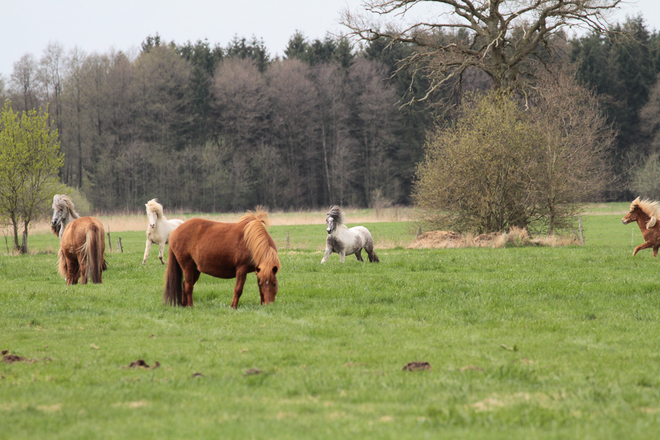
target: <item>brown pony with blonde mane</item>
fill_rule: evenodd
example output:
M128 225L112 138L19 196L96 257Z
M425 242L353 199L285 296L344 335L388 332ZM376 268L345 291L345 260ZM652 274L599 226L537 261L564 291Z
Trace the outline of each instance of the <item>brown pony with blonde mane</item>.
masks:
M201 273L224 279L236 278L233 298L231 307L236 309L245 284L247 274L255 271L262 305L274 302L278 289L276 275L281 267L275 244L266 229L269 225L267 213L257 209L256 213L249 211L235 223L222 223L198 218L188 220L172 232L169 239L170 243L163 300L166 304L182 306L193 306L193 288Z
M642 200L638 197L630 204L630 212L622 218L623 225L636 221L641 231L645 242L637 246L633 252L633 257L641 250L648 248L653 248L653 257L657 257L660 246L660 224L657 219L660 218L660 203L647 200L647 199Z
M54 213L51 222L51 228L54 234L60 238L60 248L58 254L58 271L66 280L67 285L77 284L79 279L82 284L86 284L90 278L93 283L102 283L102 271L108 268L104 259L105 243L105 234L102 224L98 219L91 217L81 217L75 212L73 202L65 195L54 195L53 206Z

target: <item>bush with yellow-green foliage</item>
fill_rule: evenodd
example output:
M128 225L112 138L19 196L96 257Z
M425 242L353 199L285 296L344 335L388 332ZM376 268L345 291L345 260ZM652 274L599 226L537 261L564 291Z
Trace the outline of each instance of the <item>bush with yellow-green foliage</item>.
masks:
M425 158L418 168L413 197L425 221L433 227L477 234L506 231L513 227L552 234L556 231L570 229L583 202L592 201L600 194L608 181L604 150L612 143L613 135L599 111L593 94L583 89L567 74L558 78L542 78L538 94L528 103L532 106L526 110L513 96L500 92L491 92L467 97L461 107L461 115L453 125L438 128L428 135Z

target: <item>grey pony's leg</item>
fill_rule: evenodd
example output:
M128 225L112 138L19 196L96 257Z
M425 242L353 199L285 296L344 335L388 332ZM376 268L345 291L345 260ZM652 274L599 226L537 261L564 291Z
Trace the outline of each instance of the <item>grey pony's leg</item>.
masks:
M358 261L362 262L364 261L361 254L362 250L363 249L358 249L355 255Z
M323 258L321 262L321 264L325 263L329 257L332 252L327 246L325 252L325 253Z

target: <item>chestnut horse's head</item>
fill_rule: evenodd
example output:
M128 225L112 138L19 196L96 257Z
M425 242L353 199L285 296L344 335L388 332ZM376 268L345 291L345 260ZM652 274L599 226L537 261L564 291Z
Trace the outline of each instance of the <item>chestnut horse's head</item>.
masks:
M256 213L249 212L240 219L248 222L245 226L243 231L245 244L251 255L257 277L260 295L262 304L268 304L274 302L276 296L278 291L278 287L276 275L281 267L275 244L265 228L269 225L267 215L265 212L258 209Z
M646 228L653 228L657 223L657 219L659 215L660 206L659 206L658 202L651 202L648 200L640 200L639 196L631 203L629 213L624 216L621 220L624 225L641 220L642 222L646 222Z
M639 208L635 207L636 208L631 208L631 211L624 216L621 220L624 225L637 221L638 212L637 212Z
M277 265L271 267L265 264L261 265L266 267L257 267L255 271L257 277L259 290L262 303L266 305L275 301L276 296L278 291L278 287L276 275L279 269Z

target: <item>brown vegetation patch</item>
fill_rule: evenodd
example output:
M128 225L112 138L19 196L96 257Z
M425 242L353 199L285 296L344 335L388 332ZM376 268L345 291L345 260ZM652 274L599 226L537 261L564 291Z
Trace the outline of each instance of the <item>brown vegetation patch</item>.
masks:
M431 367L430 363L426 362L414 361L416 362L411 362L406 365L401 369L404 371L430 371Z
M476 366L470 365L466 366L464 366L458 369L458 370L462 372L469 371L477 371L481 372L485 371L481 368Z
M526 229L520 229L515 227L504 233L495 233L483 234L476 236L469 234L462 235L452 231L433 231L424 233L418 236L407 248L416 249L460 248L475 247L483 247L500 248L508 246L547 246L554 247L581 244L576 238L571 236L558 236L556 235L544 237L531 238Z
M257 375L262 373L262 371L258 369L254 368L253 368L246 370L245 375L246 376L253 375Z
M539 393L528 393L521 392L517 393L505 395L494 394L482 400L468 406L477 412L494 411L506 407L523 404L535 404L545 408L550 408L553 404L553 399L545 394Z

